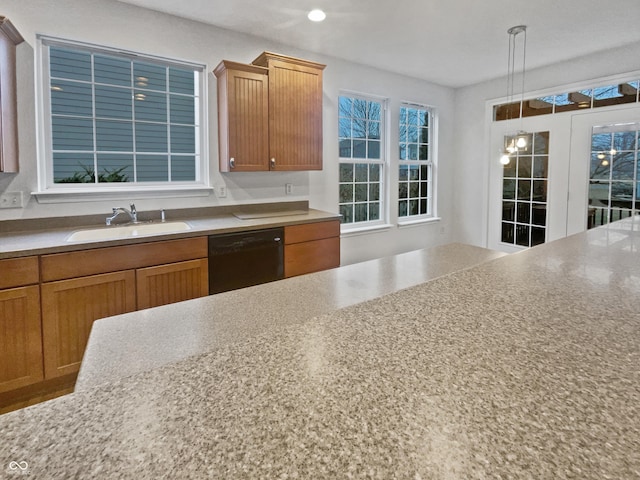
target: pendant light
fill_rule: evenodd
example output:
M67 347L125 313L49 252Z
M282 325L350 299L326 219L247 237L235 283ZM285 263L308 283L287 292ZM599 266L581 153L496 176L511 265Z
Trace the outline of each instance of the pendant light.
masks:
M509 106L507 110L507 120L511 119L511 114L515 88L516 64L517 36L523 33L522 53L521 88L519 106L520 129L516 134L505 137L505 141L504 150L500 159L501 164L506 165L510 163L510 155L527 148L527 141L528 133L522 130L522 122L524 103L525 73L526 57L526 31L527 27L524 25L518 25L508 29L507 32L509 36L509 48L507 82L507 99Z

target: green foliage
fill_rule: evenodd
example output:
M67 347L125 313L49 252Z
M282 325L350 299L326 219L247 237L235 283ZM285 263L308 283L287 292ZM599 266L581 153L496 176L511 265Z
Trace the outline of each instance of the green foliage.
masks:
M55 180L56 183L95 183L95 173L93 169L89 167L81 165L82 171L74 172L71 176ZM118 169L110 170L105 169L100 173L98 175L98 182L101 183L128 182L128 176L122 172L127 168L126 166Z

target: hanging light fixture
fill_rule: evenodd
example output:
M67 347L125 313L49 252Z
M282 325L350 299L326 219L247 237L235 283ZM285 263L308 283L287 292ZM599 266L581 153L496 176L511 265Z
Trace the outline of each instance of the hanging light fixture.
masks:
M500 161L503 165L507 165L510 161L510 156L518 151L526 148L528 133L522 130L522 122L524 103L525 71L526 59L526 25L518 25L508 29L509 41L509 48L507 82L507 99L509 106L507 110L507 120L512 119L513 100L515 91L516 63L517 37L521 33L523 34L522 51L521 91L519 106L520 129L516 134L505 137L505 144Z

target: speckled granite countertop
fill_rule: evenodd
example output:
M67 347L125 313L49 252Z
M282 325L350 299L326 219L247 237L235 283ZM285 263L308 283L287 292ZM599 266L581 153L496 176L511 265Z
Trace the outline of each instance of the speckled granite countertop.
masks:
M228 343L247 339L251 335L279 326L308 321L314 317L393 292L505 255L496 251L460 244L449 244L350 265L302 276L146 310L129 313L94 322L76 386L76 392L130 375L155 368L195 355L205 353Z
M168 211L168 221L185 221L191 229L184 231L106 240L90 240L71 242L66 240L73 232L90 229L109 229L104 223L107 215L98 215L44 219L15 220L0 222L0 259L25 256L148 242L206 235L227 233L338 219L340 215L309 208L306 201L259 205L242 205ZM140 212L140 218L146 222L158 222L160 212ZM22 229L21 224L25 224L29 228ZM10 228L19 228L15 232Z
M311 479L361 478L444 479L640 479L640 219L635 218L503 257L300 323L277 325L209 352L0 417L0 464L9 479L25 461L30 478L214 478L227 479L288 478Z

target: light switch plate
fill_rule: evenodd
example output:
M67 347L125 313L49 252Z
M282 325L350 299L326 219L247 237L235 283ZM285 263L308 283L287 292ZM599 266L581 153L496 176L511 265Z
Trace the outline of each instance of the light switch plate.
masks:
M16 192L7 192L0 195L0 208L6 209L11 208L23 208L23 195L21 190Z

